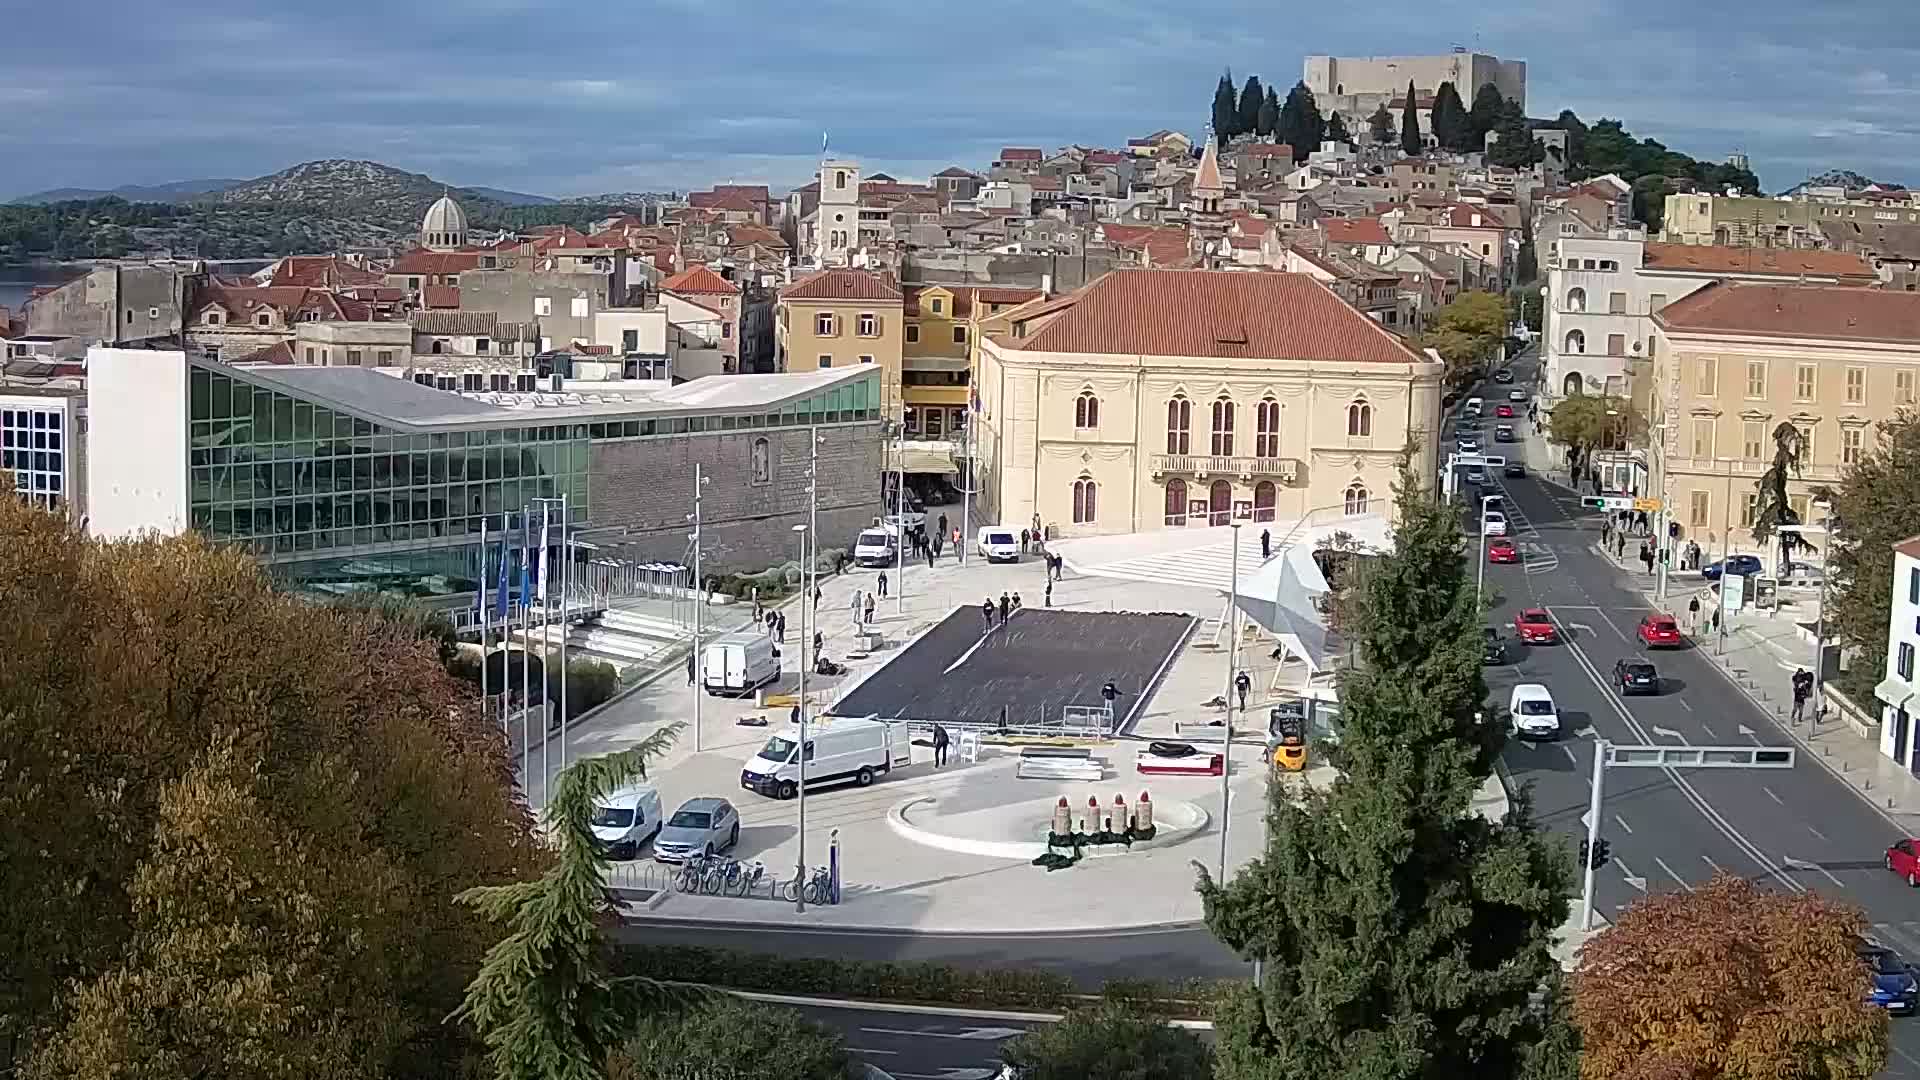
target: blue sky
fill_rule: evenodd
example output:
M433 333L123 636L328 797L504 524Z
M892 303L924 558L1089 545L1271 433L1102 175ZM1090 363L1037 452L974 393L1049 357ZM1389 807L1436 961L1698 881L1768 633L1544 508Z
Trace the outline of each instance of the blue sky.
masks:
M893 4L839 0L642 0L635 4L518 0L289 4L274 0L206 0L162 8L127 0L25 5L6 17L14 42L0 71L0 199L56 186L106 187L216 176L250 177L319 157L369 158L450 181L561 195L755 181L784 187L807 179L826 128L837 151L899 176L925 175L954 163L982 166L1001 145L1109 144L1165 126L1199 133L1206 121L1211 88L1223 66L1291 86L1306 51L1353 55L1443 52L1454 42L1529 62L1529 113L1621 117L1632 131L1704 158L1745 148L1770 191L1834 165L1897 181L1920 182L1911 153L1920 120L1920 21L1901 0L1684 0L1554 0L1499 6L1377 0L1360 19L1349 6L1228 0Z

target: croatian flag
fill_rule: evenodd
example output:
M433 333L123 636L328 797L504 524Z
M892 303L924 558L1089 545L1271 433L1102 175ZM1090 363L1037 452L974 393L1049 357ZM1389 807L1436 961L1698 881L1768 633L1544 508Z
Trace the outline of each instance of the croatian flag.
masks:
M820 153L823 158L828 155L829 145L829 133L823 129L821 150Z

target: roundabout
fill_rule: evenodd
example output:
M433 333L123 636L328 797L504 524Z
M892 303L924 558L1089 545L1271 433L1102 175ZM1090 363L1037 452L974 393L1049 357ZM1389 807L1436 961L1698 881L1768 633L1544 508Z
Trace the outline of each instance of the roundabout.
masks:
M1102 796L1088 796L1084 787L1077 793L1055 792L1043 797L970 809L945 809L939 796L919 796L897 803L888 813L888 826L900 837L933 849L988 858L1031 862L1049 852L1048 840L1061 801L1065 801L1073 823L1072 831L1083 834L1098 833L1109 820L1115 833L1125 831L1130 813L1137 812L1136 795L1111 789ZM1082 852L1089 857L1105 857L1174 846L1205 830L1212 818L1204 808L1182 799L1163 796L1150 797L1152 832L1151 838L1087 845Z

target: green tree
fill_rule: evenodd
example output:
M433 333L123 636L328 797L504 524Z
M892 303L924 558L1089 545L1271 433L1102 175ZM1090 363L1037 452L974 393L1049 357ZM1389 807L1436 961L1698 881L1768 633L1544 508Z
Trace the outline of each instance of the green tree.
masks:
M1136 1012L1114 1003L1107 1003L1068 1014L1061 1022L1039 1027L1006 1043L1002 1060L1022 1070L1022 1080L1208 1080L1212 1075L1212 1053L1193 1033L1167 1025L1165 1018Z
M1480 662L1482 613L1454 507L1438 501L1409 457L1397 481L1394 551L1375 561L1360 588L1351 635L1358 657L1341 677L1342 735L1322 750L1338 774L1330 789L1301 792L1276 784L1269 791L1265 850L1227 883L1216 882L1200 868L1200 888L1210 930L1242 956L1265 960L1263 985L1235 989L1217 1019L1218 1080L1408 1080L1437 1076L1518 1077L1530 1075L1536 1048L1558 1040L1530 999L1559 970L1550 947L1566 916L1572 881L1564 848L1536 832L1523 794L1503 822L1488 821L1470 810L1504 742L1505 725L1490 723Z
M607 1074L610 1080L844 1080L848 1077L848 1055L838 1034L788 1008L758 1004L730 996L719 996L693 1007L639 1019L636 1030L612 1053Z
M579 760L559 775L546 810L546 824L555 855L553 865L537 880L470 889L457 898L508 933L489 949L456 1015L472 1024L487 1047L496 1080L596 1080L605 1075L610 1053L648 1014L689 1005L689 992L639 976L614 976L610 947L600 929L613 915L613 903L605 884L610 859L591 831L597 805L619 787L646 777L648 763L665 753L684 725L674 722L625 751Z
M1313 94L1302 81L1291 89L1281 109L1276 129L1279 139L1292 147L1295 163L1304 161L1309 154L1318 149L1325 130L1325 124Z
M1336 111L1329 115L1324 137L1326 141L1346 143L1350 148L1354 145L1354 140L1347 128L1342 115Z
M1265 100L1265 95L1258 75L1249 75L1239 97L1236 113L1236 135L1246 135L1256 133L1260 110Z
M1460 294L1454 301L1436 313L1428 331L1421 339L1422 346L1435 349L1446 363L1447 376L1451 385L1460 386L1478 376L1504 340L1508 324L1506 302L1500 295L1470 289Z
M1549 413L1547 431L1550 440L1566 448L1570 469L1577 475L1584 474L1594 451L1601 449L1622 449L1645 438L1647 428L1645 419L1626 398L1609 395L1593 395L1576 393L1562 399Z
M1276 92L1272 87L1268 87L1256 118L1256 133L1263 138L1272 137L1277 127L1280 105Z
M1905 408L1878 425L1876 438L1857 462L1847 468L1833 496L1832 514L1844 524L1830 540L1827 567L1830 591L1825 606L1826 618L1846 647L1871 656L1886 648L1892 607L1893 545L1920 533L1920 413Z
M1476 149L1473 143L1471 120L1457 90L1451 82L1442 82L1436 91L1431 114L1431 124L1435 138L1443 148L1458 152Z
M1791 556L1795 550L1813 546L1795 531L1782 531L1781 526L1796 526L1804 523L1792 504L1789 489L1790 483L1802 474L1806 449L1805 434L1790 421L1782 421L1772 431L1774 453L1769 467L1756 482L1757 495L1751 534L1755 541L1763 544L1776 540L1780 551L1780 574L1784 577L1791 569ZM1828 493L1824 488L1814 494L1822 496Z
M1541 331L1544 309L1544 300L1538 288L1530 285L1523 285L1515 288L1509 292L1509 313L1515 324L1524 325L1536 334ZM1523 246L1522 252L1523 256L1529 249Z
M1581 1033L1584 1075L1594 1077L1640 1076L1651 1063L1665 1063L1671 1075L1683 1077L1818 1077L1824 1080L1865 1080L1883 1069L1888 1056L1888 1022L1882 1010L1862 1000L1865 974L1855 948L1871 928L1859 910L1810 892L1775 892L1723 872L1695 890L1657 893L1634 904L1610 927L1591 937L1582 949L1573 982L1575 1012Z
M1393 118L1383 101L1369 119L1369 135L1371 142L1377 145L1386 145L1394 139Z
M1485 134L1496 126L1505 99L1494 83L1488 82L1480 85L1476 91L1469 112L1469 127L1472 134L1473 150L1484 148Z
M1230 70L1222 75L1217 85L1212 108L1211 125L1216 136L1224 143L1232 137L1237 126L1238 111L1235 88Z
M1502 105L1493 130L1497 140L1487 153L1488 162L1510 168L1527 169L1544 159L1544 148L1533 135L1523 111L1517 102L1507 99Z
M1417 96L1414 84L1410 82L1407 90L1401 119L1400 136L1402 152L1409 156L1419 156L1424 149L1417 109Z

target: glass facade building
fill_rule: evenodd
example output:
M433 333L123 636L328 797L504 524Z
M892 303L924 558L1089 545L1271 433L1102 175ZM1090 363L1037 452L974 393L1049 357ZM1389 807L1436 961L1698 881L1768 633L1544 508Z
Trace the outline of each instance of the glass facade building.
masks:
M43 400L9 397L0 402L0 470L12 473L14 487L20 497L40 507L51 510L62 509L68 496L66 478L69 451L65 402L55 397Z

